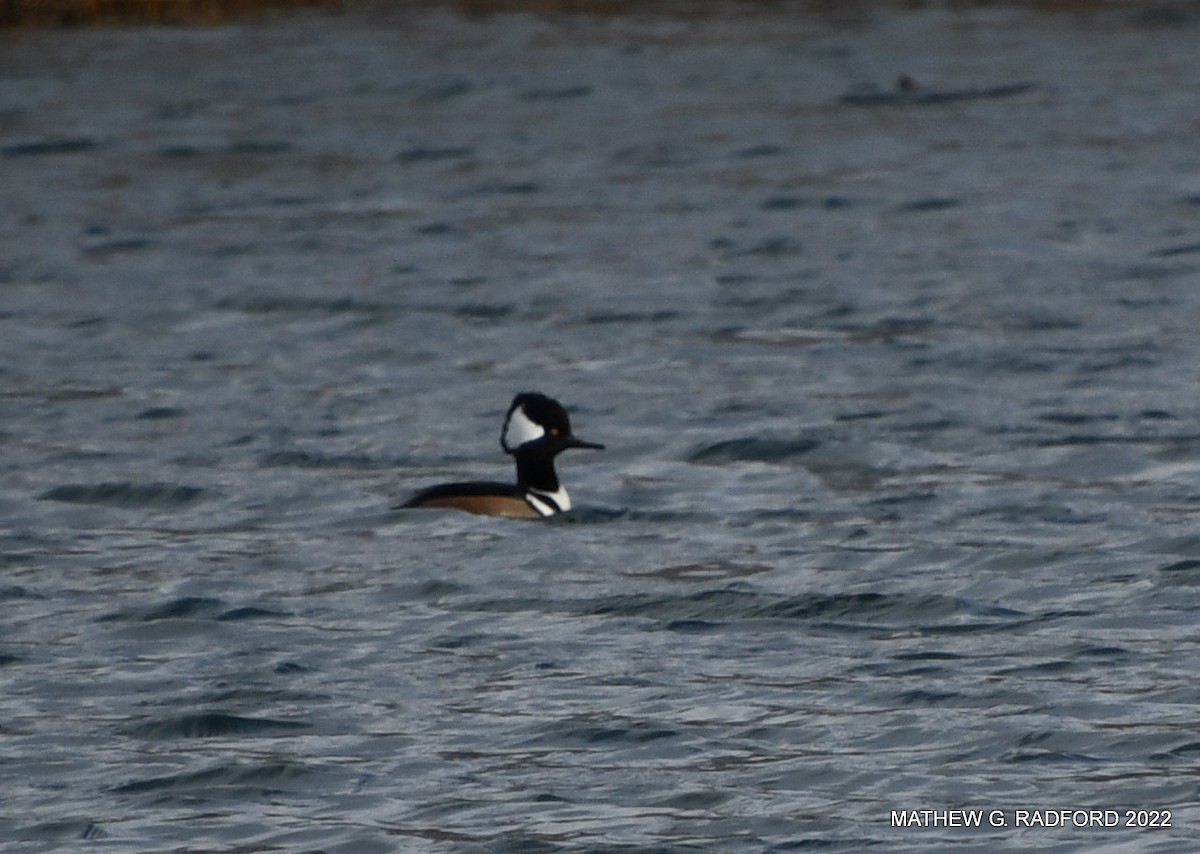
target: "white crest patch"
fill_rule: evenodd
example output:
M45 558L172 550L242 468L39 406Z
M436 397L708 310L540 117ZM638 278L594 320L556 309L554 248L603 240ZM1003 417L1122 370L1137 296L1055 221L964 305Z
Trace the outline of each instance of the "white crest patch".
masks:
M565 488L561 487L553 492L540 491L529 489L526 494L527 500L542 517L551 516L560 511L564 512L571 509L571 504L569 496ZM554 509L556 504L558 509Z
M525 413L523 407L517 407L510 415L506 423L502 440L506 450L514 450L526 443L542 438L545 434L544 428L528 417Z

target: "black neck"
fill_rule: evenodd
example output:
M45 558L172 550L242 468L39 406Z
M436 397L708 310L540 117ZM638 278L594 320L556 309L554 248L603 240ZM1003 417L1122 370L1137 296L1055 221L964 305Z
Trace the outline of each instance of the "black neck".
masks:
M524 487L546 492L556 492L559 488L559 482L553 464L553 459L542 455L531 455L518 453L514 456L516 460L518 485Z

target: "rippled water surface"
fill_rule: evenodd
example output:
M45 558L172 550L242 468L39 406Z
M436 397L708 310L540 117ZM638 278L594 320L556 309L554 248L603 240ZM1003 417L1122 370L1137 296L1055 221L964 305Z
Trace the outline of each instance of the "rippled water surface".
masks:
M1138 4L1091 16L1002 9L816 15L786 6L730 8L709 16L463 17L444 12L311 14L226 27L7 32L0 55L0 845L7 851L668 851L1194 851L1199 770L1200 369L1200 19ZM562 398L580 435L609 446L561 458L577 510L547 524L388 508L416 488L448 479L510 477L496 439L510 396L528 388ZM1169 809L1168 828L1015 826L1019 809ZM892 810L998 809L1004 826L893 828Z

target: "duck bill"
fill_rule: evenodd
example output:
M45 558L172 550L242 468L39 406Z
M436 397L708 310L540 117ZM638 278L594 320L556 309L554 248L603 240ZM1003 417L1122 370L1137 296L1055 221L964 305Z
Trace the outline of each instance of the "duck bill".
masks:
M605 445L598 443L585 441L572 436L568 440L566 447L573 448L599 450L605 450Z

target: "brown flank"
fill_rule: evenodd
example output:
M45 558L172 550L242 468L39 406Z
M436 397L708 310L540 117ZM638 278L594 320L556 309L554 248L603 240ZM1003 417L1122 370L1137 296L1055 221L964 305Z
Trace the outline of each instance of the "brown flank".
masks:
M519 518L541 518L540 514L524 499L516 496L494 495L470 495L466 496L441 496L422 501L417 507L439 507L454 508L481 515L500 516Z

